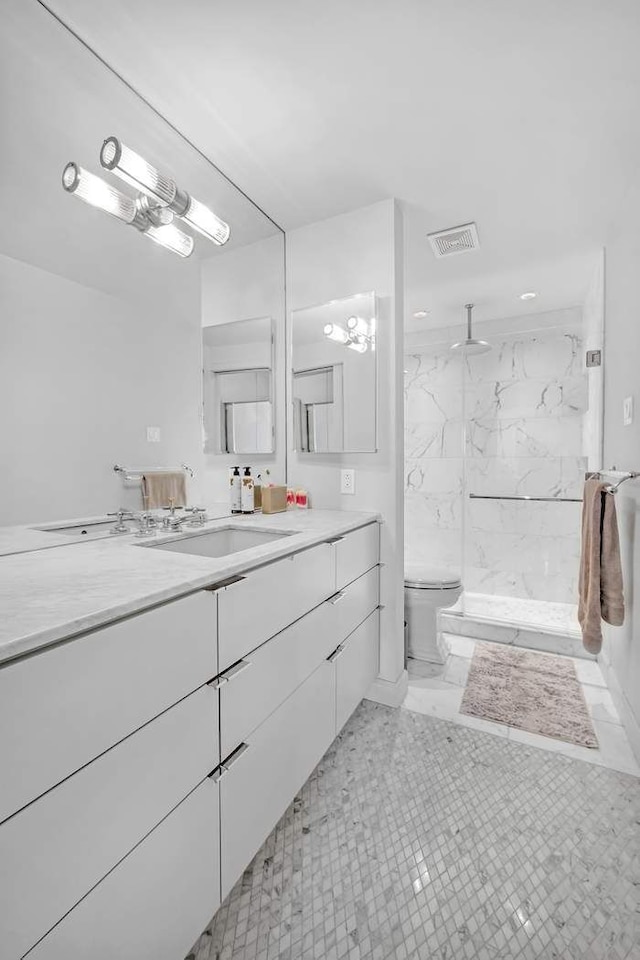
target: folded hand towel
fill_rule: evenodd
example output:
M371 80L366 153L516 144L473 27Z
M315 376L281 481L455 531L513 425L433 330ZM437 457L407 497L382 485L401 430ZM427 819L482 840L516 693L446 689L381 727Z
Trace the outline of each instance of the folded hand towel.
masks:
M613 625L621 625L624 620L623 586L616 509L614 496L605 492L606 485L595 479L585 481L583 498L581 559L580 564L578 617L582 630L583 644L588 653L599 654L602 644L601 619Z
M155 471L143 474L142 487L143 500L145 509L153 509L170 506L172 502L174 506L186 506L186 485L184 472L169 472Z

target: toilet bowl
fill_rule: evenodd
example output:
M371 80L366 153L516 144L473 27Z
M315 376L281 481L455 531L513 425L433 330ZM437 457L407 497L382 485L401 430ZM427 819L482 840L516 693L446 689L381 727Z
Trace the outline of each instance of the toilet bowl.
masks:
M430 567L418 564L407 564L405 570L404 607L408 633L408 653L410 657L435 663L444 663L447 652L438 635L438 610L453 606L462 594L461 578L454 571Z

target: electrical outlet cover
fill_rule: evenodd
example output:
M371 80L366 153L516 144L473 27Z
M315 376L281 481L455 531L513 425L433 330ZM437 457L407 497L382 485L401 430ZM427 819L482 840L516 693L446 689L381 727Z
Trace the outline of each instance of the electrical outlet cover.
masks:
M146 430L147 442L160 442L161 438L161 428L157 427L149 426Z
M346 495L351 495L355 494L355 469L341 469L341 494Z
M633 396L629 396L623 400L623 425L626 426L631 425L633 422L634 411Z

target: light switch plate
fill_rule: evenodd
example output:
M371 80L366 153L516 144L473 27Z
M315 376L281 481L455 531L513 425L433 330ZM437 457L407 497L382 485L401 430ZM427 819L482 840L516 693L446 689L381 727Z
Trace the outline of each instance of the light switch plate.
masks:
M629 396L623 400L623 425L626 426L631 425L633 422L634 411L633 396Z
M156 443L161 441L161 427L149 426L146 429L147 442Z
M355 494L355 469L341 469L341 494L346 495L351 495Z

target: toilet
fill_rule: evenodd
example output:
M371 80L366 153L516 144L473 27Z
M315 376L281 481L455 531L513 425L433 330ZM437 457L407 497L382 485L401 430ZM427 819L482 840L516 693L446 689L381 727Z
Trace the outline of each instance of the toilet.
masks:
M405 565L404 598L405 620L407 624L408 640L408 655L413 658L436 663L445 663L446 651L438 635L437 619L439 610L453 606L462 594L462 583L458 574L453 570L413 563Z

